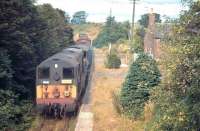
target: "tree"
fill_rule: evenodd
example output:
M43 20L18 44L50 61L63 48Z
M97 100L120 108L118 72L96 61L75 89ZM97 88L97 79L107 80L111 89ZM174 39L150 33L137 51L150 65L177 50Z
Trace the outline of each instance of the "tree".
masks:
M9 89L9 88L11 85L13 72L11 66L11 60L9 59L9 55L8 55L6 50L0 49L0 66L1 64L0 69L0 81L1 89Z
M0 0L0 7L1 10L0 15L0 58L0 97L1 95L0 104L1 107L0 112L1 120L0 129L6 130L10 130L10 128L15 127L16 130L26 130L31 123L30 110L32 106L35 94L35 78L36 66L42 61L56 52L69 45L73 40L72 29L65 24L64 12L60 10L52 8L50 5L35 6L32 0L8 0Z
M0 65L1 74L0 83L2 84L0 88L0 97L1 95L0 104L1 107L0 112L1 120L0 129L7 130L13 127L17 130L25 130L25 126L26 122L25 117L26 113L31 106L27 108L25 103L23 103L23 99L30 100L34 96L33 89L35 74L36 59L35 57L34 50L33 38L35 34L33 31L35 27L33 24L35 22L37 15L36 10L34 6L30 0L21 0L17 1L11 0L12 1L2 0L0 3L0 10L1 8L0 17L1 21L0 22L0 46L1 50L0 57L1 64Z
M133 44L131 45L132 47L132 49L134 53L138 53L143 52L144 48L144 39L145 31L143 27L142 26L137 26L135 29L134 34L133 38L134 36Z
M115 17L109 16L106 20L106 24L102 29L102 30L94 41L94 45L97 47L102 47L108 45L108 43L116 43L118 40L123 39L128 39L129 35L128 33L130 28L129 22L127 22L119 23L115 21Z
M115 17L113 16L109 16L108 18L107 16L106 23L106 27L112 27L115 23L116 25Z
M160 80L160 73L155 61L151 57L146 55L147 54L141 54L137 60L133 63L131 65L127 76L126 77L125 81L121 90L120 101L121 101L122 109L124 113L132 118L136 119L141 117L143 113L145 104L149 99L151 89L152 89L159 84Z
M137 21L141 24L139 25L141 25L145 27L146 29L148 27L149 19L149 14L146 14L142 15L140 20ZM160 23L161 23L161 21L160 14L155 13L155 22Z
M30 115L30 112L33 107L31 103L26 101L20 101L17 95L15 95L12 91L6 90L1 90L0 88L0 117L1 115L0 119L1 123L0 124L0 129L4 131L8 130L12 130L19 131L25 130L29 128L31 124L32 118Z
M69 24L70 22L70 15L69 14L65 12L65 23Z
M71 21L72 24L82 24L86 23L86 21L87 15L85 11L77 11L79 12L75 12Z
M2 0L0 5L2 10L1 9L0 17L1 21L0 24L1 26L0 33L1 41L0 39L1 47L2 49L7 51L8 56L9 54L9 58L11 61L11 66L14 73L13 72L12 83L12 87L11 85L13 91L18 93L22 96L20 97L25 97L30 96L33 92L29 92L30 86L35 84L34 83L33 79L35 78L34 72L34 68L36 65L36 58L34 58L34 48L33 50L34 45L32 39L35 34L33 31L35 27L33 25L34 20L36 20L37 15L36 10L33 5L31 1L27 0L13 1L9 1ZM9 7L7 8L4 7Z
M39 26L38 30L39 29L41 29L37 32L41 33L37 36L41 38L37 38L40 40L42 39L42 41L38 43L39 45L36 50L40 57L40 59L44 60L44 59L53 54L56 52L58 52L61 48L69 46L72 42L73 43L72 29L68 26L66 25L65 20L64 12L60 10L56 9L55 9L49 4L44 4L37 7L37 11L38 11L40 15L39 16L43 23L43 26Z

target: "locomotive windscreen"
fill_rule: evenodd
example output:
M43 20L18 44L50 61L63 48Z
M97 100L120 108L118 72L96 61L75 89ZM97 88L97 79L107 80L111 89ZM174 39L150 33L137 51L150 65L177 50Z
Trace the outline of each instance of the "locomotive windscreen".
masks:
M42 68L38 68L38 78L41 79L49 79L50 75L50 68L49 67L46 67Z
M74 73L73 68L63 68L63 77L64 79L69 78L74 78Z

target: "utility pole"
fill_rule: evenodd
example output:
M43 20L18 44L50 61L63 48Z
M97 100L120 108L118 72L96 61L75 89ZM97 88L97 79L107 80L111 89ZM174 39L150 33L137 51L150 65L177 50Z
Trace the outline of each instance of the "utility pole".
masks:
M110 17L112 17L112 8L110 8Z
M133 2L132 15L132 20L131 33L131 43L130 44L134 43L133 42L133 36L134 30L134 26L135 12L135 8L136 0L130 0Z

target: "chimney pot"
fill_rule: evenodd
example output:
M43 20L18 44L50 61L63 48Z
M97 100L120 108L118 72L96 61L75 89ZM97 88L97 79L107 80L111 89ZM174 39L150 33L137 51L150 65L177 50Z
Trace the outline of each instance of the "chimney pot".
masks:
M153 13L154 11L152 7L150 10L150 13Z

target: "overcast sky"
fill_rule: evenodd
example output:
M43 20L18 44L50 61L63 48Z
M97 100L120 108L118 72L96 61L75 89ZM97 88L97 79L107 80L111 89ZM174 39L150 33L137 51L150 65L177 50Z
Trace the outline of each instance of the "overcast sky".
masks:
M82 10L87 12L88 14L88 19L86 20L93 22L104 22L106 18L109 14L111 7L112 9L112 15L114 15L115 16L117 21L122 21L131 20L132 6L130 0L37 0L37 4L49 3L55 8L59 8L69 13L70 17L71 16L75 13L74 12ZM154 12L161 14L161 17L165 15L173 18L178 16L181 11L182 10L186 8L181 5L181 0L140 0L140 2L137 2L136 7L136 22L140 17L141 15L150 11L150 8L154 8Z

